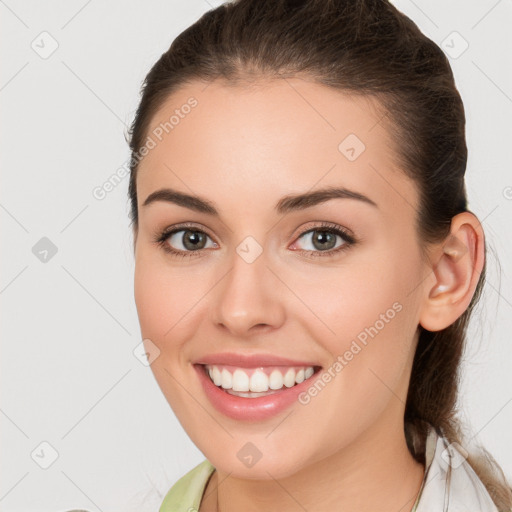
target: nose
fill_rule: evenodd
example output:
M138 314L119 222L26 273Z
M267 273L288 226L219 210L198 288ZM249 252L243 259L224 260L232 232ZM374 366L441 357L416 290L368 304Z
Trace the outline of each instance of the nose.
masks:
M282 285L272 270L268 266L268 262L264 251L255 261L249 262L235 252L231 268L217 286L213 312L215 325L239 339L243 338L255 333L278 328L284 323L285 313Z

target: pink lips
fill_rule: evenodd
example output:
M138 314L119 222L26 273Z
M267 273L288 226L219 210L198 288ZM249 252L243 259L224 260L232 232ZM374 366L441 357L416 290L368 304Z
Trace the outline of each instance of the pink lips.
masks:
M261 421L272 417L285 410L298 400L298 395L309 387L313 382L314 376L320 367L308 361L293 360L265 354L261 355L244 355L229 353L223 353L203 357L194 364L194 368L197 372L205 394L215 408L224 415L239 421ZM207 374L204 366L205 364L214 365L214 364L236 366L246 368L273 366L292 366L307 367L311 366L315 368L315 374L310 378L289 388L284 387L276 393L255 398L239 397L228 393L213 383Z
M231 353L220 353L205 356L195 361L194 364L227 365L248 368L271 366L297 366L299 367L318 366L316 363L309 361L294 360L269 354L254 354L250 355Z

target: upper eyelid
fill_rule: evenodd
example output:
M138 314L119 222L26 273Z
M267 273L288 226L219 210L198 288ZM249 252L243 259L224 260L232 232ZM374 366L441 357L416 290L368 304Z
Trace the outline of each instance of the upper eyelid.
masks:
M203 232L211 238L213 239L214 237L209 231L208 229L194 224L189 224L187 223L182 225L179 224L175 226L171 226L160 231L161 235L164 235L168 237L177 233L181 231L198 231Z

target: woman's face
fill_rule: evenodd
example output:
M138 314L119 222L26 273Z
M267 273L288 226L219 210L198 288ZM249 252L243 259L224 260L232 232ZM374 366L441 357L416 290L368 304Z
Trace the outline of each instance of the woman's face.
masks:
M135 298L142 333L157 382L188 435L215 467L243 478L283 478L327 457L343 453L367 453L374 443L403 441L403 414L416 337L425 269L415 228L418 193L414 184L396 167L392 144L375 103L364 97L354 97L299 78L233 86L220 82L190 84L173 94L156 114L148 130L147 153L140 164L137 182L139 222L135 248ZM271 388L265 397L236 396L222 389L235 382L238 390ZM144 204L153 193L166 188L182 195L162 194ZM241 359L236 356L262 356L262 360ZM336 194L324 194L325 189L344 189ZM205 374L210 368L218 386Z

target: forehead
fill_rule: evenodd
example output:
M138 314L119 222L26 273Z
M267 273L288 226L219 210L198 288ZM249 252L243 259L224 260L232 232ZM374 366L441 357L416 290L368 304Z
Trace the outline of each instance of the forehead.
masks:
M249 197L267 200L273 204L284 194L329 186L342 186L370 195L375 202L396 207L398 203L416 204L416 187L396 165L395 141L389 136L385 121L386 114L377 101L367 96L347 94L307 80L295 78L263 81L234 86L222 81L207 83L192 82L173 93L152 118L147 134L152 148L140 163L137 181L139 204L156 188L168 186L207 197L225 204L234 204L238 198L241 206Z

